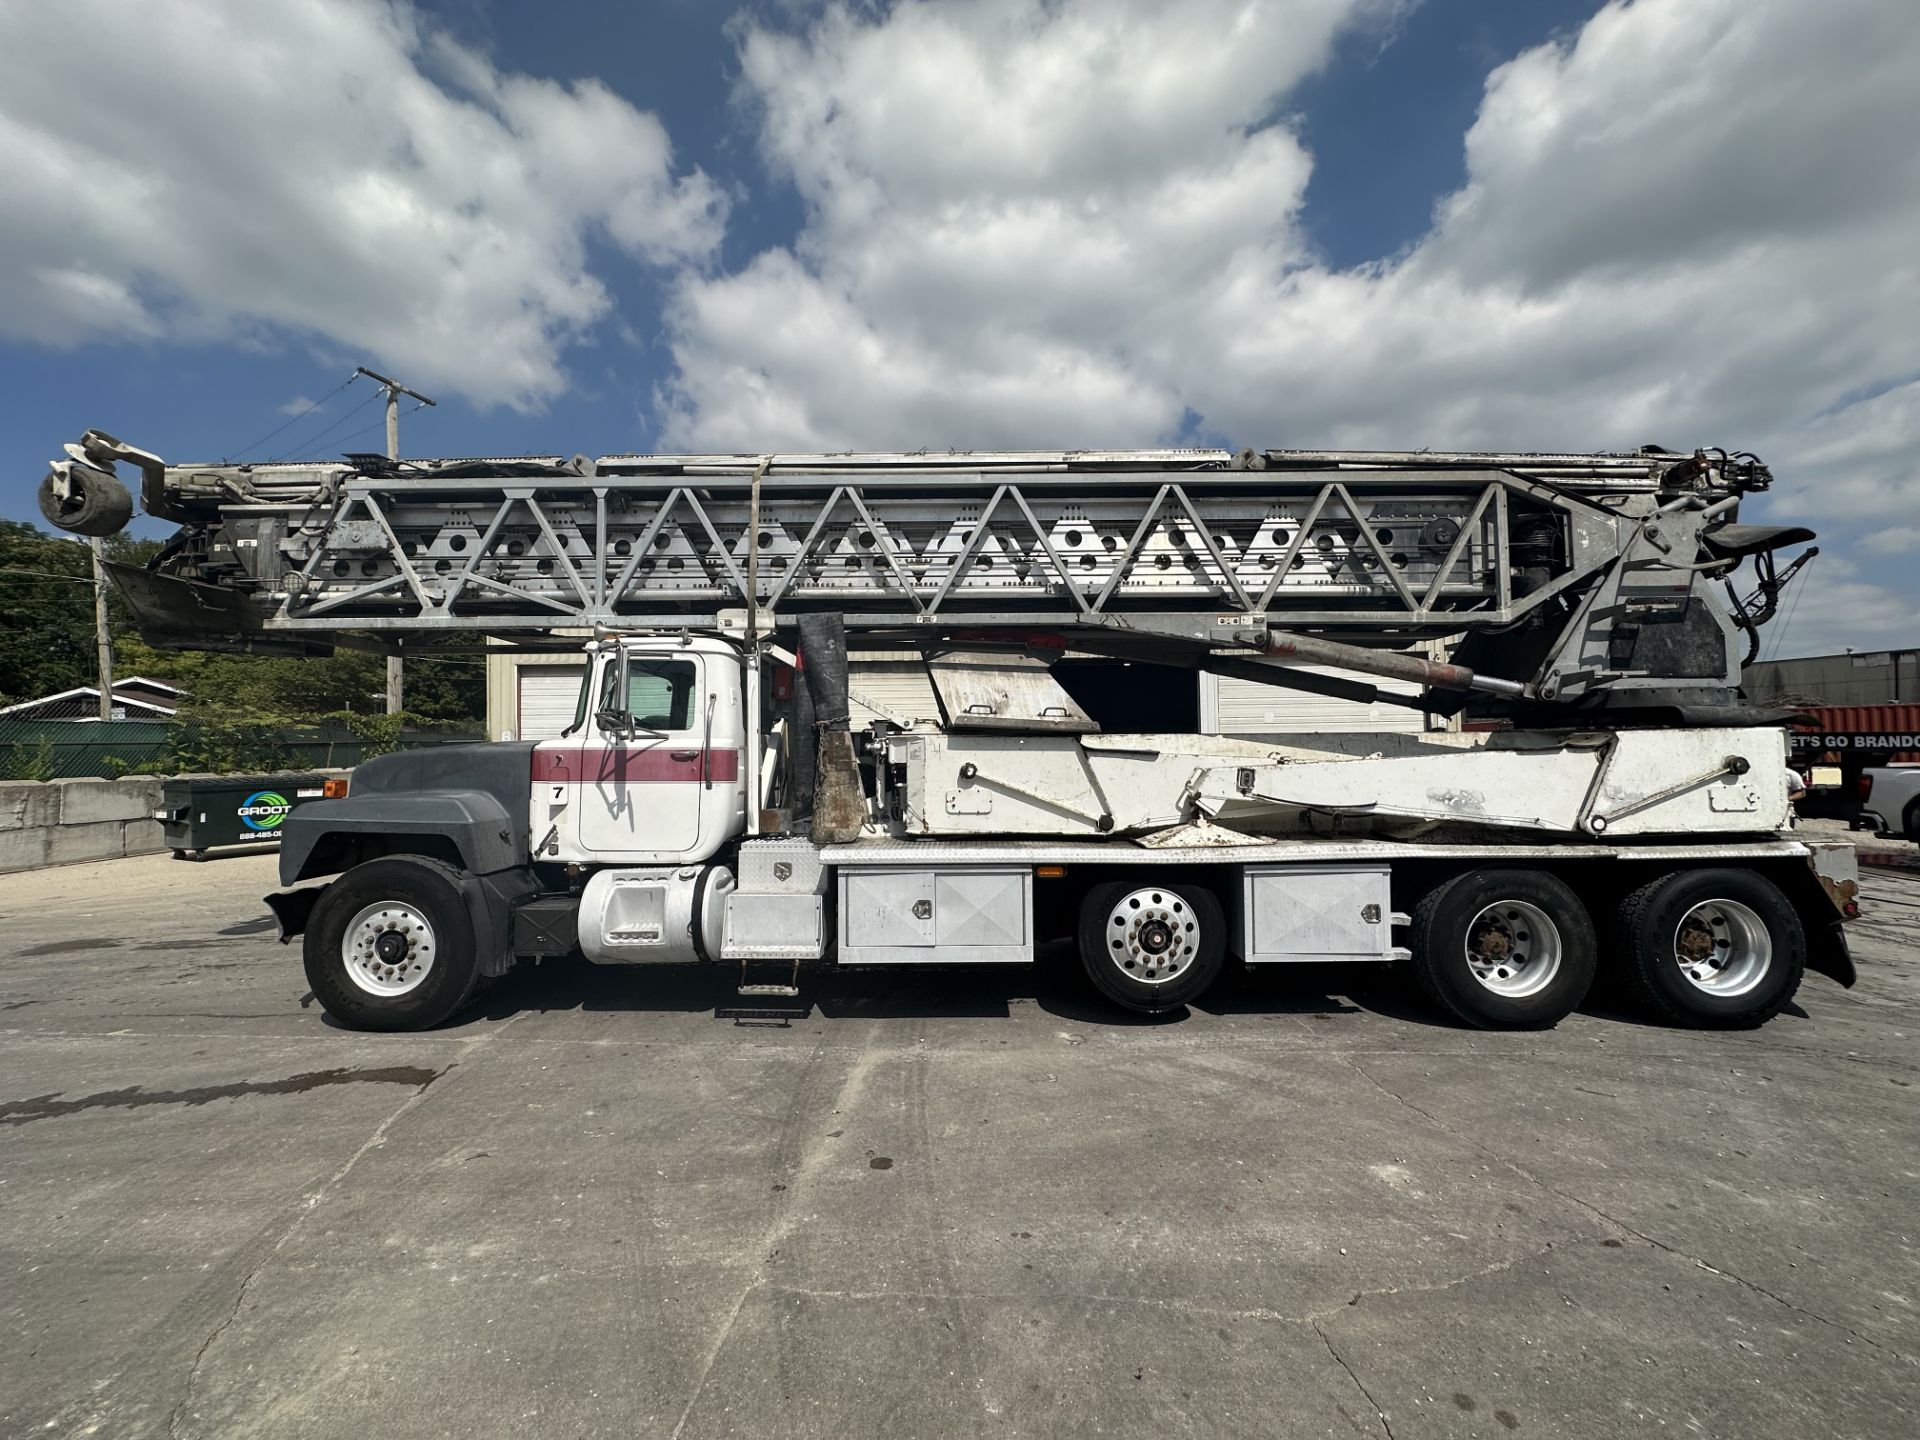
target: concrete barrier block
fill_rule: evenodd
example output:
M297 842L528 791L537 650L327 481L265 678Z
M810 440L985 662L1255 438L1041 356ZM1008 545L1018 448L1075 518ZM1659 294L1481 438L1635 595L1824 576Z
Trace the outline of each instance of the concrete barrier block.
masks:
M126 823L120 819L81 824L63 824L46 832L46 864L58 864L118 858L125 853Z
M122 780L92 780L80 779L56 781L52 784L60 793L59 823L63 826L150 818L160 799L160 783L146 777L134 777Z
M32 829L54 825L59 821L60 792L53 783L36 781L0 781L0 831Z
M125 822L125 833L124 854L130 856L168 850L161 822L149 819Z
M4 873L37 868L47 863L47 839L52 827L0 829L0 873Z

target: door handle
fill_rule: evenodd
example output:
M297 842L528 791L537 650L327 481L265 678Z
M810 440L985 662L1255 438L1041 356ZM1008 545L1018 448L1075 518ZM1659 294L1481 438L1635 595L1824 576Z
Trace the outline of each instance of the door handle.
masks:
M694 749L670 750L670 758L683 761L697 759L702 752Z

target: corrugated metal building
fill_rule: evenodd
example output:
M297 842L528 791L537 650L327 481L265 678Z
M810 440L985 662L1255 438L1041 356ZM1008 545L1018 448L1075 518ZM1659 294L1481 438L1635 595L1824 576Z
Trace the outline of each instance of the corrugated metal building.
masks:
M1871 652L1849 652L1760 662L1745 668L1741 681L1749 699L1760 704L1801 704L1834 706L1881 705L1920 701L1920 648Z

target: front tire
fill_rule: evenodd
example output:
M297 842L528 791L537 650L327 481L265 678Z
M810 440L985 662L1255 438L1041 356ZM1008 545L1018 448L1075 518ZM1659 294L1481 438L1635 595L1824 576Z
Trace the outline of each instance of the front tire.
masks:
M1083 900L1077 938L1082 963L1096 988L1112 1002L1139 1013L1158 1014L1180 1009L1213 985L1224 965L1227 928L1219 901L1206 887L1121 881L1094 886Z
M1581 1003L1591 986L1597 965L1597 937L1589 914L1567 884L1546 872L1518 869L1489 869L1458 876L1435 887L1416 906L1413 923L1413 965L1420 987L1435 1006L1471 1026L1487 1029L1536 1029L1554 1026Z
M329 1015L350 1028L379 1031L421 1030L441 1024L473 996L480 980L476 939L457 870L435 859L407 856L382 858L359 865L329 886L315 905L304 934L303 957L308 982Z
M1639 1002L1667 1023L1702 1028L1751 1028L1764 1023L1791 1002L1803 975L1807 950L1804 929L1791 903L1771 881L1745 871L1714 869L1676 872L1639 887L1620 903L1620 930L1628 949L1628 981Z

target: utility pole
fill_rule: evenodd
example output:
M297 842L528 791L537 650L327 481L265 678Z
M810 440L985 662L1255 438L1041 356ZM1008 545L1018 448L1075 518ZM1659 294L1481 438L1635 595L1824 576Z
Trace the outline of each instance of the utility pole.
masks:
M113 657L108 621L106 577L103 565L103 540L96 536L89 539L93 580L99 691L98 704L98 718L103 722L110 722L113 717L114 694Z
M386 441L388 458L395 460L399 459L399 397L404 394L413 397L425 406L433 406L436 402L390 378L359 365L355 374L366 376L382 386L385 396ZM388 655L386 662L386 714L399 714L403 708L403 661L399 655Z

